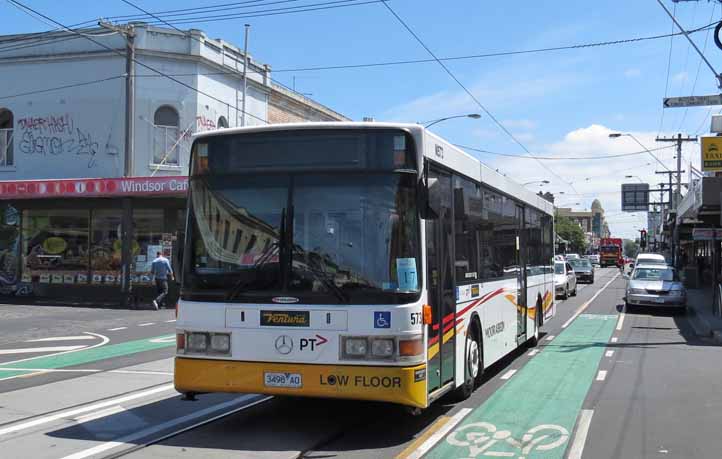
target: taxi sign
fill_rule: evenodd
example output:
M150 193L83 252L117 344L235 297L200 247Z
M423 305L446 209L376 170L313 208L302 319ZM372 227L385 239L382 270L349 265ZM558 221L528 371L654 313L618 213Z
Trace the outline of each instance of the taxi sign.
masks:
M702 171L722 171L722 137L701 137L701 166Z

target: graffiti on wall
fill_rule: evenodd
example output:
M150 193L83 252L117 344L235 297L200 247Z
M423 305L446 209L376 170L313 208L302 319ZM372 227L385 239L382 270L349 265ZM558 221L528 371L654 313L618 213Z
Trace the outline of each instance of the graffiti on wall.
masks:
M95 168L98 164L98 155L101 151L101 147L90 132L77 126L71 115L67 114L49 115L35 117L28 117L20 119L17 125L21 133L18 147L21 152L27 155L36 155L53 157L71 155L82 157L87 157L87 168ZM107 142L103 149L106 155L117 155L118 147Z

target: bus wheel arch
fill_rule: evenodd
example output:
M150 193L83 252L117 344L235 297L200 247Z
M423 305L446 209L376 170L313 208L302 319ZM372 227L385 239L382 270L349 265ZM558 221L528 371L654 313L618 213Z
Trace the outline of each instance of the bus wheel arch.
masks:
M469 319L469 326L464 337L464 371L465 379L462 385L456 388L455 393L455 398L460 401L469 398L475 389L480 383L483 372L483 349L480 320L475 312ZM472 375L472 368L476 366L476 375Z

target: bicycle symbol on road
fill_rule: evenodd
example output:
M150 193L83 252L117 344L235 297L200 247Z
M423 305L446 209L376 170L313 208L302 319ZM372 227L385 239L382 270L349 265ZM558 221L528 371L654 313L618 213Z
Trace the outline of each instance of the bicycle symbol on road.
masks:
M519 459L525 459L532 451L549 451L564 445L569 438L569 431L562 426L551 424L544 424L536 426L530 429L518 440L513 437L509 430L498 430L495 425L485 422L476 422L464 426L455 430L447 439L448 444L460 447L468 447L469 451L468 459L476 458L480 456L485 457L507 457ZM517 452L499 451L497 449L508 449L508 445L513 447ZM497 443L500 443L492 452L492 448Z

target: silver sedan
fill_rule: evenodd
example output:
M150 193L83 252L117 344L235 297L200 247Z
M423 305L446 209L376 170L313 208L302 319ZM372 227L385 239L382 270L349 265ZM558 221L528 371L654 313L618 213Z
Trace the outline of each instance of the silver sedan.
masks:
M626 289L625 304L627 308L637 306L672 307L685 310L687 299L686 290L680 281L676 270L672 267L668 266L642 264L635 267L630 275L624 275L628 280Z

